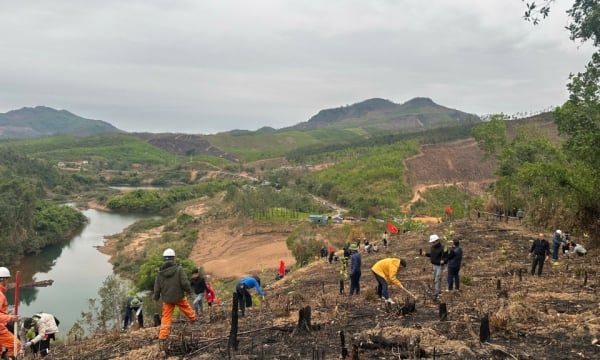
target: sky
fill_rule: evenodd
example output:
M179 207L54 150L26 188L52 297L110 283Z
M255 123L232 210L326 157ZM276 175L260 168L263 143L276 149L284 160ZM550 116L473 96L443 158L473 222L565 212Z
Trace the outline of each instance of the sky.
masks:
M121 130L133 132L208 134L237 129L255 130L267 125L277 129L306 121L323 109L345 106L378 97L401 104L415 97L428 97L440 105L479 115L499 113L511 114L544 110L564 103L568 97L566 86L569 74L583 71L593 52L592 46L571 41L565 27L569 20L565 12L573 1L562 0L555 3L548 18L536 26L522 19L526 5L520 0L128 0L52 0L10 1L0 0L0 113L41 105L67 110L85 118L107 121Z

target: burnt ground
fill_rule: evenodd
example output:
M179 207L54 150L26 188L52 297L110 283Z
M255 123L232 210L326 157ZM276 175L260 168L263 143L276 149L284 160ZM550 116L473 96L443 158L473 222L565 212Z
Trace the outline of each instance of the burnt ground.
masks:
M342 350L340 332L344 334L349 359L397 359L401 358L456 359L600 359L600 348L595 345L600 326L598 285L598 252L593 250L585 257L562 256L559 265L546 264L542 278L529 275L530 260L527 256L531 238L539 231L514 222L507 223L481 219L450 222L434 225L428 230L443 236L461 236L465 256L461 274L468 284L463 284L460 292L443 293L438 303L431 299L432 275L428 259L419 253L427 250L426 234L407 233L393 236L389 248L376 253L363 254L363 271L360 296L340 295L340 263L331 264L320 260L287 275L284 279L266 285L266 300L248 311L239 321L237 350L228 346L232 319L231 301L226 301L222 307L212 308L194 324L183 322L176 324L164 349L159 348L157 338L158 328L135 330L126 334L109 334L104 337L56 347L54 359L152 359L168 357L174 359L341 359ZM398 289L392 287L391 294L397 304L388 307L375 296L375 281L369 269L375 261L388 256L407 258L408 268L400 273L400 281L419 298L414 302ZM481 342L479 337L481 320L487 314L492 334L486 342ZM309 306L311 310L311 327L298 327L299 311ZM448 313L446 319L440 319L440 302L446 305ZM345 293L349 288L349 280L344 280Z

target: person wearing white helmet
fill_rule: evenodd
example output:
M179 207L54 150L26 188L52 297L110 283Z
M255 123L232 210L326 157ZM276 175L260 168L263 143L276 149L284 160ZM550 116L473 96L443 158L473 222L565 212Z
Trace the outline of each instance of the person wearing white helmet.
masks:
M558 256L560 245L566 243L563 237L562 231L560 229L556 230L553 236L553 249L552 256L554 262L558 261Z
M162 298L162 314L159 335L159 340L166 340L170 332L172 317L175 306L191 321L196 321L196 314L190 305L185 294L192 294L192 289L189 281L181 265L175 263L175 251L170 248L163 251L163 263L156 274L154 286L153 299L157 301Z
M8 331L7 324L10 322L14 322L18 320L18 316L9 314L8 311L8 302L5 295L8 283L8 280L11 276L10 271L5 267L0 267L0 347L6 350L1 354L3 358L7 356L11 358L15 357L14 351L15 339L12 332ZM16 339L17 349L21 349L22 346L20 341Z
M429 244L431 244L431 248L429 252L426 252L425 256L429 257L432 265L434 282L434 292L433 296L437 299L437 298L441 292L441 279L443 271L444 259L446 255L444 248L441 243L438 235L432 234L429 238Z

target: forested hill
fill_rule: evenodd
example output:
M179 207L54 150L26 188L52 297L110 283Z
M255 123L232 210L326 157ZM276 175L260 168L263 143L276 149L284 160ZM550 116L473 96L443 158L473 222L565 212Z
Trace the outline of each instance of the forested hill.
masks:
M5 113L0 113L0 139L5 139L9 138L13 139L42 137L54 135L63 135L86 136L94 135L102 133L119 133L123 131L104 121L87 119L76 115L66 110L57 110L49 107L41 106L37 106L33 108L27 107Z
M65 176L59 172L57 168L44 161L31 159L8 149L0 149L0 230L0 243L2 247L0 254L0 264L10 264L27 253L34 253L51 244L63 241L66 235L81 226L86 220L84 215L71 207L58 205L47 200L48 193L55 192L66 193L77 190L78 185L74 178Z
M441 125L448 126L466 122L479 122L480 120L478 116L439 105L429 98L423 97L416 97L402 104L397 104L386 99L376 98L366 100L352 105L329 109L321 110L307 121L281 130L305 130L329 127L350 127L358 125L366 127L384 129L422 129Z

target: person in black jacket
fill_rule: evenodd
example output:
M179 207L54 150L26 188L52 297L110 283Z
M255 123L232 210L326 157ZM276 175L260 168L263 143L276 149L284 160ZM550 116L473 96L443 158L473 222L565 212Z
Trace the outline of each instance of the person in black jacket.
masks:
M536 267L538 268L537 275L541 276L544 264L544 261L548 259L550 254L549 244L547 240L544 239L544 234L540 233L537 238L532 244L529 255L532 257L532 262L531 275L534 275Z
M425 254L428 258L429 256L432 265L434 281L434 298L438 297L441 291L441 278L443 271L445 252L444 248L441 243L440 239L437 234L432 234L429 238L429 242L431 245L430 251Z
M453 242L453 247L449 251L447 256L448 274L448 290L451 291L453 290L453 284L456 291L460 291L460 281L459 274L461 266L463 254L463 250L459 245L459 240L455 239Z
M205 278L199 274L199 270L200 269L196 268L192 270L192 277L190 281L190 284L196 296L193 302L193 307L197 316L199 316L203 311L203 300L206 290L207 292L206 282Z

